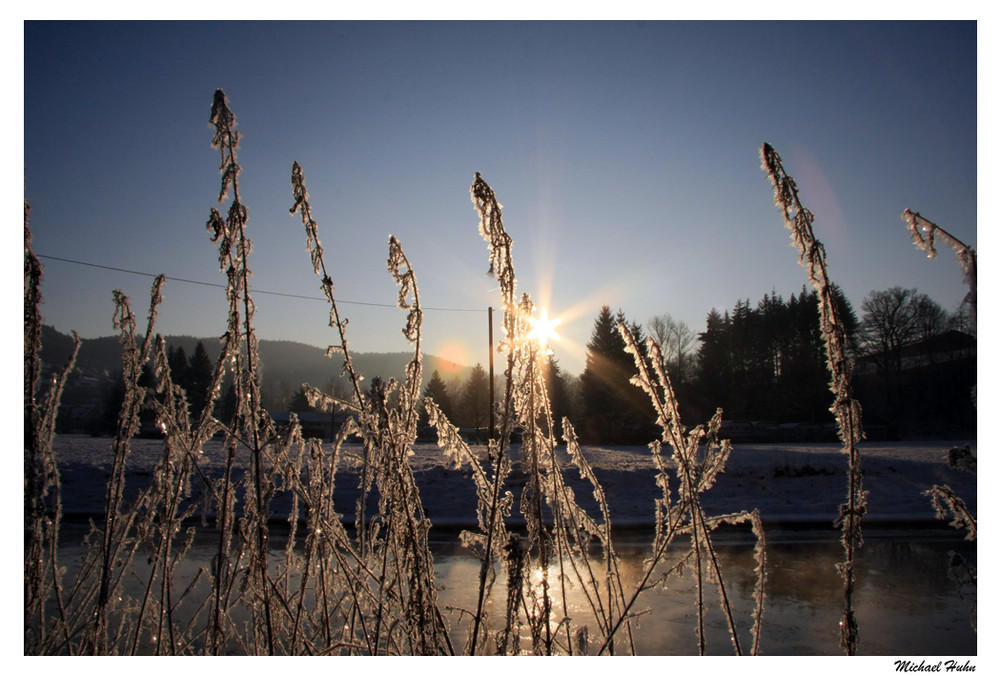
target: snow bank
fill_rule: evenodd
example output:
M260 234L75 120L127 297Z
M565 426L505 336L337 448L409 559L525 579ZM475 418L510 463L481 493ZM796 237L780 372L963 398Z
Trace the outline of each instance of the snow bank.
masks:
M725 471L701 501L709 516L759 508L764 520L771 523L831 525L847 492L846 476L847 458L836 444L737 444ZM905 524L936 520L931 501L922 493L935 484L949 484L976 513L976 476L948 468L947 449L969 443L964 441L933 442L865 443L861 445L865 490L870 491L866 523ZM645 446L589 447L582 449L605 489L614 526L643 526L652 524L654 500L660 495L649 450ZM475 524L475 495L470 469L452 469L436 444L418 444L411 459L427 516L436 527L467 527ZM68 517L102 514L105 490L111 467L111 439L69 435L56 437L55 448L61 471L64 511ZM127 467L131 490L150 482L153 467L162 455L163 441L135 439ZM357 497L357 470L346 467L337 477L338 510L350 515ZM591 491L568 461L563 448L556 454L566 467L564 474L582 506L589 506ZM220 474L224 461L220 442L208 444L200 462L206 474ZM514 470L508 488L519 496L524 476ZM287 507L279 497L273 504L276 519L288 515ZM239 457L239 468L249 467L249 457ZM347 444L345 451L359 453L361 446Z

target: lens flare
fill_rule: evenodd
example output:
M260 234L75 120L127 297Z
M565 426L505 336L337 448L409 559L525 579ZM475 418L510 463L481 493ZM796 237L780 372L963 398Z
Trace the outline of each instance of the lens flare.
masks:
M555 329L562 320L559 318L549 319L548 314L546 310L542 310L539 318L532 318L529 320L532 328L528 335L528 339L536 342L543 347L548 346L550 341L558 340L559 336Z

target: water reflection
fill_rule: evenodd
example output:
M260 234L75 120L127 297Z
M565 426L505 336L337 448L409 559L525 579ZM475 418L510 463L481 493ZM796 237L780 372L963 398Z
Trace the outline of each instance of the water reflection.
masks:
M867 532L856 563L855 609L861 632L858 655L947 656L952 657L977 655L977 637L968 615L976 593L974 586L961 589L948 578L949 550L958 551L975 564L976 546L947 531L913 531L908 534ZM843 559L837 533L793 531L768 533L766 598L759 652L764 655L841 655L839 626L842 610L842 582L835 565ZM645 611L632 627L636 653L643 655L697 655L695 583L691 570L683 576L671 576L666 587L644 591L636 607ZM453 540L433 544L439 601L452 628L452 641L460 651L469 635L469 615L457 609L475 609L480 563ZM715 540L743 651L749 653L753 608L752 593L756 582L753 543L742 537L719 537ZM714 655L733 655L731 640L715 586L706 585L706 653ZM575 627L594 623L592 612L581 591L570 584L563 590L555 567L548 570L558 618L564 606ZM626 595L642 575L644 558L649 555L647 538L635 535L616 543ZM197 540L176 574L177 584L186 585L213 557L215 542ZM68 565L67 580L77 576L83 530L67 528L60 561ZM502 574L494 587L488 608L494 630L502 620L507 599ZM275 562L282 556L280 537L273 540ZM531 640L525 628L520 647L530 650ZM144 560L138 560L136 572L141 579L147 569ZM187 621L186 612L195 608L183 607L178 621ZM599 572L603 562L597 557L591 563ZM623 634L617 652L625 646Z
M858 655L976 655L977 645L969 614L976 589L961 589L947 577L949 550L959 551L974 562L976 546L946 534L932 536L919 532L914 535L888 537L868 534L856 562L855 610L861 633ZM766 655L841 655L839 624L842 613L842 582L835 565L843 559L837 534L768 533L766 598L760 653ZM670 576L668 588L646 591L637 606L648 611L639 618L634 636L637 653L645 655L694 655L698 653L695 578L690 572L681 577ZM743 650L749 652L755 578L752 542L719 540L718 551ZM478 562L458 548L441 543L435 556L440 602L445 606L470 608L478 573ZM727 623L719 604L715 586L706 587L706 653L733 654ZM622 558L621 570L627 587L639 578L647 548L636 541L617 546ZM569 614L577 627L580 621L594 623L583 594L571 586L566 591ZM495 617L501 616L506 590L499 580L492 596ZM456 638L466 636L467 627L457 611L450 616ZM522 648L530 647L530 638L523 636Z

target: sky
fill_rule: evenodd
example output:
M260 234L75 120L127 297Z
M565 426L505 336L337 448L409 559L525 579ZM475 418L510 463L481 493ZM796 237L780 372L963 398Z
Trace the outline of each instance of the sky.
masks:
M892 287L918 288L952 312L968 290L950 250L930 261L912 245L900 214L910 207L973 247L977 247L977 22L397 21L216 22L24 21L24 189L36 253L43 257L43 321L84 338L113 335L113 288L128 294L137 318L145 317L153 273L168 275L157 330L166 335L222 336L226 326L224 280L205 223L219 196L219 159L208 122L214 90L224 89L240 130L240 195L249 212L257 337L326 346L338 341L309 260L301 219L292 214L291 164L301 164L351 348L361 352L408 351L394 283L386 268L389 235L397 235L416 273L424 316L423 351L470 365L488 363L487 308L501 302L468 190L479 171L502 205L520 290L560 321L554 355L566 373L582 373L595 318L605 304L639 324L664 313L702 332L707 314L774 292L787 299L807 282L760 165L759 148L766 140L780 153L825 246L830 273L861 315L865 295Z

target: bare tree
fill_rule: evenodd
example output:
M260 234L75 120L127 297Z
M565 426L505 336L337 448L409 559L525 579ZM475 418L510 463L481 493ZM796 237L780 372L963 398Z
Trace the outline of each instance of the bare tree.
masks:
M903 386L902 379L904 349L908 346L927 341L943 332L947 326L947 313L930 297L913 289L904 289L898 286L882 291L873 291L866 296L862 304L864 314L860 323L859 340L861 351L871 359L885 382L886 394L890 415L894 424L898 425L902 409Z
M901 358L902 348L918 341L927 340L941 333L947 327L947 315L940 305L928 296L913 289L904 289L898 286L886 290L869 292L862 304L863 315L860 328L860 346L864 354L877 358L882 355L887 355L898 362Z
M661 315L657 315L648 320L647 327L650 337L658 344L666 359L668 366L674 369L677 375L683 378L688 367L688 358L695 334L684 321L675 320L670 314L666 313Z

